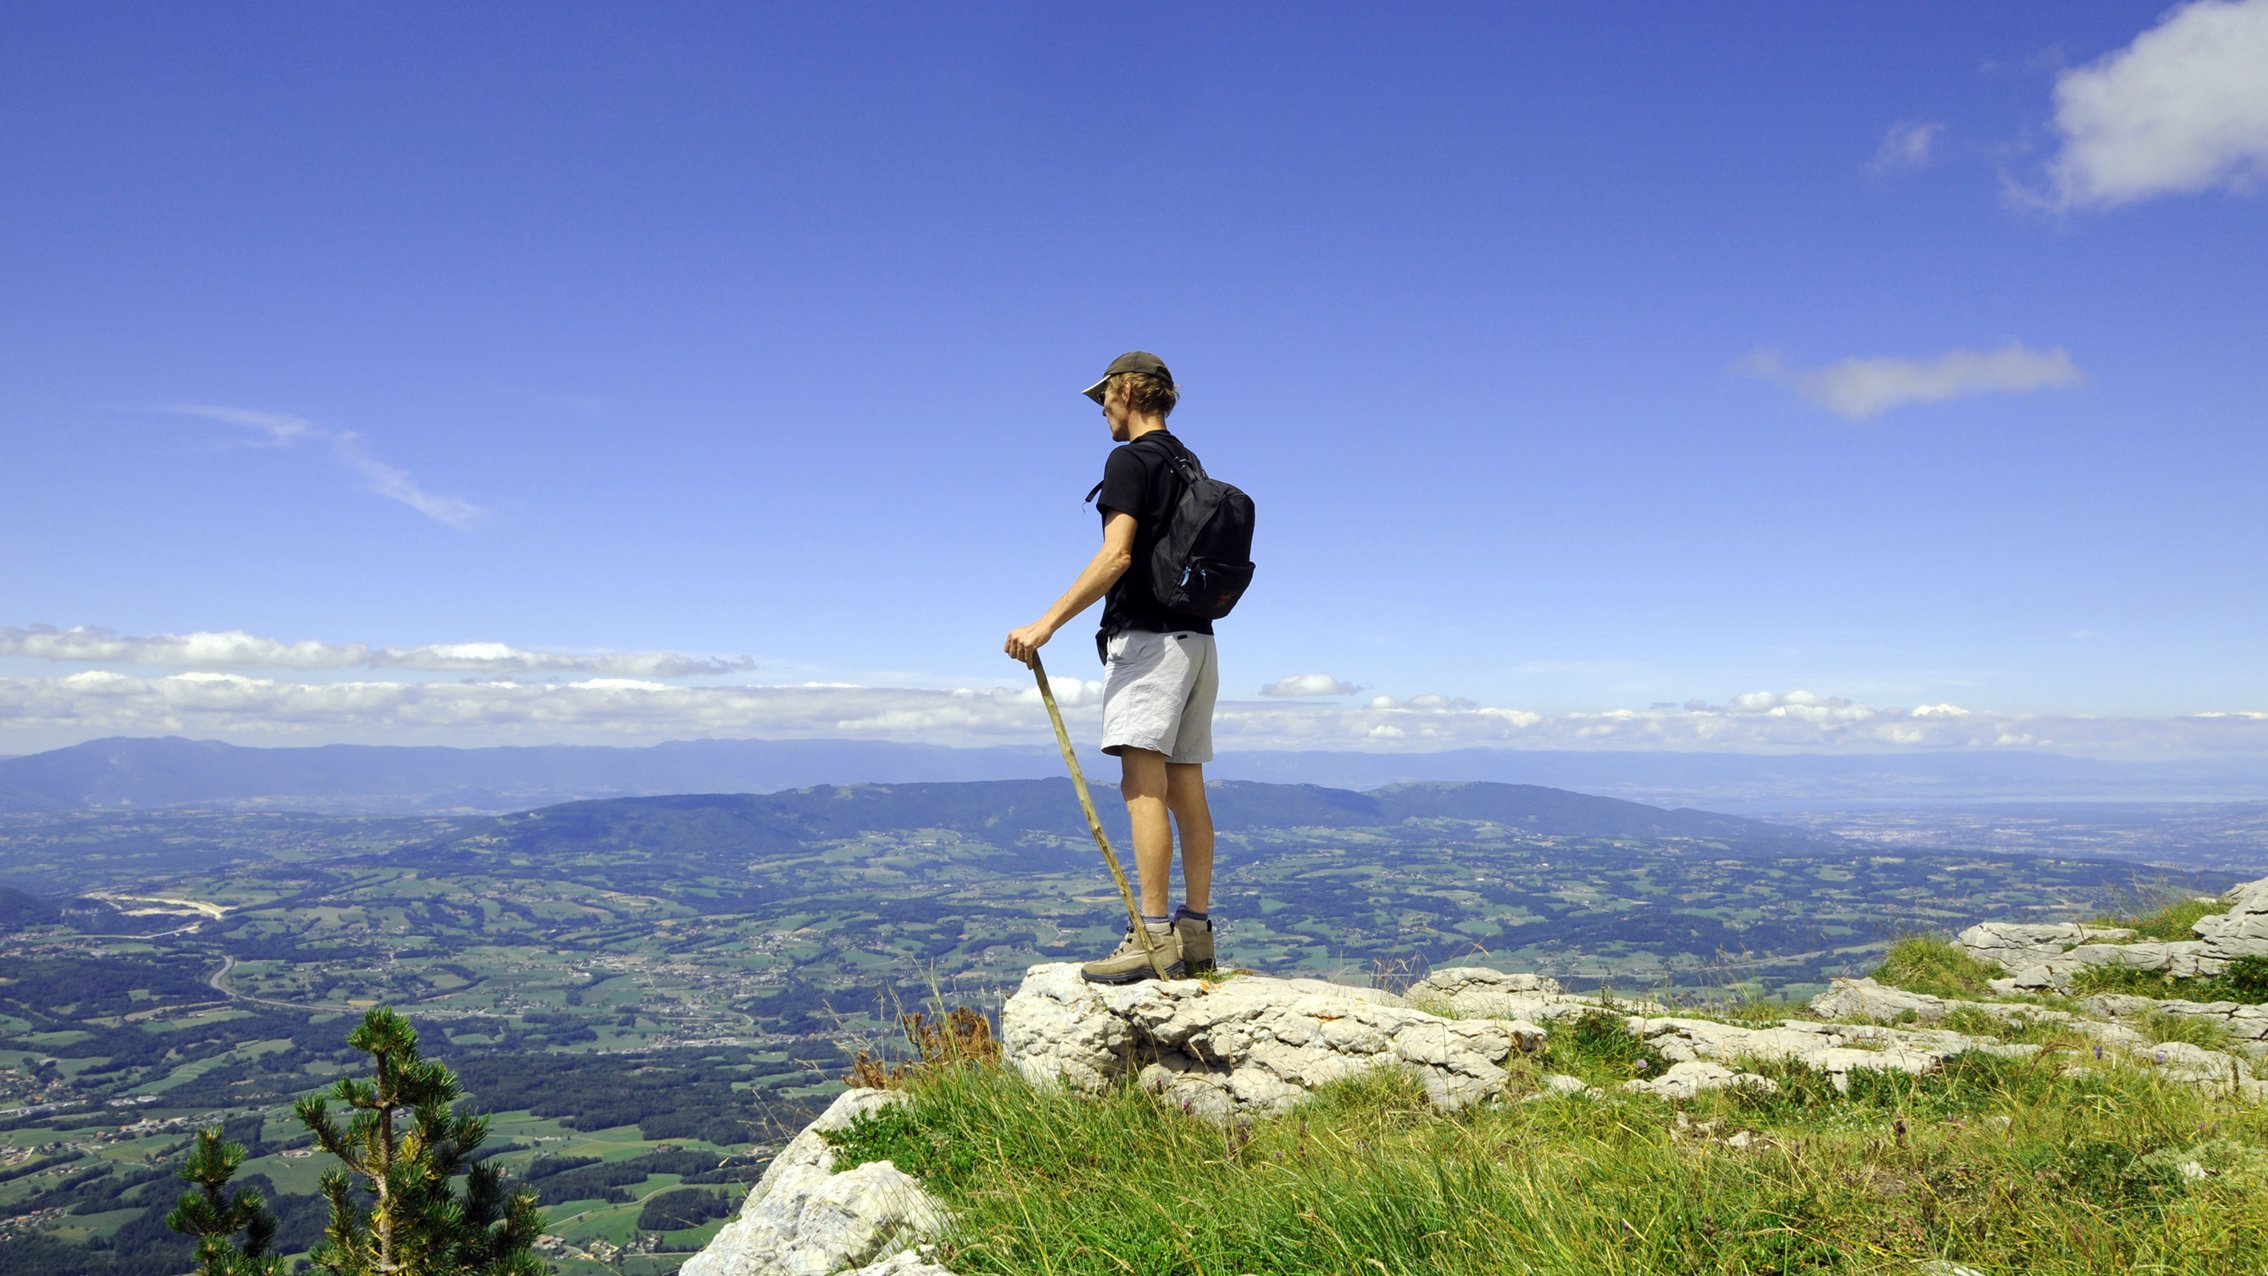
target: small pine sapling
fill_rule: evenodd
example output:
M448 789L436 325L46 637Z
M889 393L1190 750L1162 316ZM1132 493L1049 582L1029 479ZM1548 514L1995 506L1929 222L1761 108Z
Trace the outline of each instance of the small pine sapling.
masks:
M199 1131L179 1176L195 1185L183 1194L165 1222L174 1230L196 1238L197 1276L281 1276L280 1258L267 1253L278 1226L258 1190L229 1188L229 1183L247 1155L245 1145L225 1142L220 1127L210 1127ZM244 1233L241 1243L235 1236Z
M342 1078L331 1095L350 1110L343 1124L332 1116L325 1096L309 1096L296 1104L296 1114L322 1148L344 1165L323 1174L320 1188L330 1204L330 1224L313 1257L317 1267L333 1276L542 1276L547 1267L531 1253L544 1222L534 1192L506 1193L500 1170L470 1158L489 1132L487 1117L453 1112L462 1090L448 1067L420 1058L415 1029L396 1011L374 1007L348 1038L349 1045L373 1058L371 1079ZM452 1181L461 1175L465 1181L461 1196Z

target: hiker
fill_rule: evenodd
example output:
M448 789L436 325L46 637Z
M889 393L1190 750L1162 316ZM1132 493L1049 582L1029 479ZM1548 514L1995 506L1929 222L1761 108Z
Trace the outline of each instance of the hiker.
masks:
M1211 620L1167 609L1154 595L1150 574L1152 549L1171 518L1183 485L1173 452L1182 448L1166 427L1179 393L1166 365L1151 353L1133 352L1118 357L1084 393L1098 404L1115 442L1094 498L1102 518L1102 546L1071 586L1037 621L1009 633L1004 650L1029 666L1056 631L1101 598L1104 604L1097 644L1106 666L1101 750L1118 758L1131 827L1143 922L1169 976L1204 973L1215 966L1209 906L1215 835L1204 786L1203 765L1212 759L1212 717L1219 684ZM1150 957L1131 926L1115 952L1081 967L1090 982L1120 984L1155 977ZM1168 914L1175 829L1179 832L1185 901Z

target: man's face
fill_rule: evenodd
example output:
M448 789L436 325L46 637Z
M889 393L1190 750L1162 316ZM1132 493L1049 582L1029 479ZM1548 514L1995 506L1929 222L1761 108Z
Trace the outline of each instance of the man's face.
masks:
M1114 442L1128 442L1131 415L1126 406L1126 389L1123 383L1115 379L1105 387L1102 412Z

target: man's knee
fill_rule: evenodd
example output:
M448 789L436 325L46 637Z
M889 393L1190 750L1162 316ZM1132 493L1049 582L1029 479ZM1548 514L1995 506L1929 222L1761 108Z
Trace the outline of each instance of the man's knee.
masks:
M1207 810L1207 801L1202 764L1169 764L1166 768L1166 797L1169 805L1177 812L1203 812Z
M1119 753L1122 768L1121 793L1130 802L1142 799L1169 799L1169 771L1164 754L1155 751L1128 747Z

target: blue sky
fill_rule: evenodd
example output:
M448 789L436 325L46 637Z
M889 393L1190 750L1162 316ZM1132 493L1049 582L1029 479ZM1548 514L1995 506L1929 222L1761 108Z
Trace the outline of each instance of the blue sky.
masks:
M0 538L0 753L161 731L258 743L624 741L703 735L847 734L970 743L1045 737L1000 637L1060 592L1097 540L1085 494L1109 441L1079 389L1125 348L1162 353L1186 387L1176 431L1260 503L1259 580L1224 632L1224 745L1790 748L2041 747L2113 754L2268 748L2260 297L2268 294L2268 0L2180 6L1217 6L16 5L0 11ZM1078 625L1046 653L1083 718L1097 671Z

